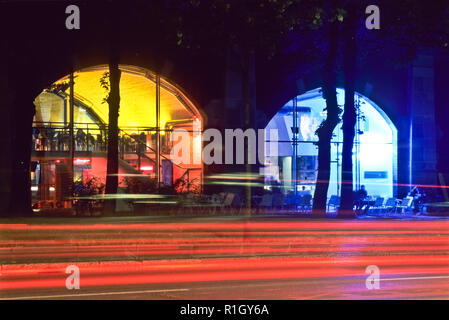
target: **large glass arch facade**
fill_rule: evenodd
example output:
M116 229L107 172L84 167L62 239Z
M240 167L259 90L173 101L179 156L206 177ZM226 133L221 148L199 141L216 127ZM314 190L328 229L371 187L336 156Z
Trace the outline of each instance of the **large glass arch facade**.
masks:
M119 127L124 129L131 128L151 128L156 126L156 74L143 68L125 65L120 65L122 73L120 81L120 106ZM80 70L74 73L75 83L74 87L75 95L75 112L80 108L91 112L96 115L98 121L108 124L108 105L104 100L107 94L106 90L100 85L100 80L108 70L107 64ZM198 119L202 118L200 112L179 88L161 77L160 104L160 127L165 127L167 123L174 121ZM61 101L55 96L51 97L49 90L45 90L35 99L36 111L35 121L49 121L53 122L68 121L67 114L64 118ZM69 74L53 83L53 87L69 82ZM67 100L70 88L66 86L62 92L58 92L58 96Z
M280 184L284 192L308 190L313 194L316 182L318 149L314 143L318 140L315 131L326 116L326 103L322 95L321 89L317 88L300 95L289 101L275 114L266 127L266 158L265 179L267 187ZM369 195L387 198L395 196L397 177L397 130L392 122L379 106L363 95L356 93L355 98L357 113L356 133L353 151L353 165L354 189L358 189L361 185L365 185ZM328 193L328 197L335 195L340 195L341 185L342 142L343 142L342 125L341 121L335 129L331 145L331 174ZM337 100L340 107L344 107L344 89L337 88ZM277 134L277 140L273 142L273 136L270 137L270 130L275 130ZM296 139L294 135L295 127L297 132ZM293 161L296 157L296 169ZM296 124L293 118L296 113ZM295 139L298 147L295 147Z
M120 82L120 105L118 122L119 130L119 175L126 177L138 174L157 179L160 186L187 186L185 191L200 192L203 178L202 163L191 161L184 163L172 163L170 152L174 142L170 140L171 131L179 129L186 130L190 136L190 155L202 154L201 135L204 120L199 110L180 88L168 80L144 68L120 64L121 75ZM36 109L33 126L32 160L37 164L32 172L33 190L39 190L37 198L41 200L59 201L64 198L60 191L61 187L58 176L58 170L65 173L70 167L70 74L56 81L37 96L34 102ZM109 80L106 73L110 70L106 64L74 71L74 82L73 135L75 156L73 178L85 182L95 177L105 182L106 173L108 112L110 107L106 101L108 91L101 85L101 79Z

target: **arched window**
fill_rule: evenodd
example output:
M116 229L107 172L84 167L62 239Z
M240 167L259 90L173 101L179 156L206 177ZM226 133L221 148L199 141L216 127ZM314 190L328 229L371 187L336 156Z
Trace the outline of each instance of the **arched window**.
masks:
M326 116L326 104L320 88L302 94L287 102L270 121L266 127L267 131L265 180L267 187L274 182L281 183L286 193L295 189L300 190L304 187L313 193L316 181L318 149L314 142L319 141L315 131ZM397 130L392 122L379 106L363 95L356 93L355 98L357 113L356 133L353 152L353 166L354 188L365 185L370 195L392 198L397 180ZM328 196L340 194L341 166L342 157L341 153L343 138L341 121L335 129L331 145L331 175ZM344 89L337 88L337 100L340 107L344 107ZM271 128L278 131L278 139L275 143L271 142L271 152L269 132ZM296 109L297 145L296 151L293 144L294 120L294 113ZM293 158L296 152L296 178L295 179ZM277 155L276 159L272 156Z

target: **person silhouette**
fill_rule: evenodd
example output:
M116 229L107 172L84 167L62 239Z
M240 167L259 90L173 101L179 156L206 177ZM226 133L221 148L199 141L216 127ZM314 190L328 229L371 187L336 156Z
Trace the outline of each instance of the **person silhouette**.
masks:
M359 215L361 211L365 204L364 214L368 210L369 206L365 201L368 196L367 189L366 191L365 185L361 185L360 189L357 191L356 196L356 210Z

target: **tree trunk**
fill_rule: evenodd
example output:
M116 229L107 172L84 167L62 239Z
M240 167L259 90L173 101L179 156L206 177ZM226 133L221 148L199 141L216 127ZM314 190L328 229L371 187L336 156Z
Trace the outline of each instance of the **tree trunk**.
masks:
M327 195L329 185L331 165L331 141L334 129L340 121L339 116L340 110L338 106L336 92L336 69L338 42L338 27L337 23L333 23L330 27L330 39L328 56L325 65L325 75L323 89L323 93L326 103L327 116L316 132L318 136L318 171L316 185L314 195L312 213L314 217L325 217L326 213Z
M32 98L18 91L19 86L16 84L16 91L13 98L10 123L14 125L11 126L11 142L10 146L11 162L11 166L10 195L8 215L17 216L32 216L31 201L30 162L31 158L32 130L32 126L35 110Z
M32 89L35 85L35 72L36 66L31 62L29 57L23 57L21 64L9 65L6 71L8 76L7 81L6 88L8 92L4 99L9 110L9 118L6 125L8 129L9 149L6 153L9 158L9 182L8 180L9 187L8 206L4 214L8 216L32 216L31 201L31 189L30 170L32 139L32 124L35 112L35 107L33 103L34 98ZM28 87L24 89L23 79L22 74L27 74Z
M107 100L109 107L108 137L107 152L107 161L106 194L116 194L118 187L118 143L118 136L119 132L118 123L120 100L119 83L120 85L121 72L119 68L117 57L113 57L109 64L110 91ZM115 199L110 201L106 201L106 213L113 214L115 211L116 203Z
M2 216L33 216L31 205L31 187L30 170L32 139L32 124L35 112L34 99L39 65L33 58L30 41L23 41L23 35L21 31L14 27L14 17L8 13L8 9L0 11L0 29L15 28L15 32L6 32L1 40L1 61L2 82L0 86L2 101L2 132L4 136L0 139L6 142L2 146L2 159L0 166L1 176L0 183L5 184L0 190L0 198L5 201L0 207Z
M352 157L355 133L356 117L356 112L354 103L355 85L356 61L357 50L356 49L356 17L354 8L350 8L348 11L349 16L345 30L345 45L343 65L343 70L345 82L345 101L343 119L343 137L342 160L342 176L341 201L337 216L341 218L355 218L355 214L353 208L353 164Z

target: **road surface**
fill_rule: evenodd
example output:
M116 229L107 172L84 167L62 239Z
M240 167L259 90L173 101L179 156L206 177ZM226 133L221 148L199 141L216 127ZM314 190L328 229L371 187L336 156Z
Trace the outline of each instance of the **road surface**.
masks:
M205 218L163 219L138 217L128 218L2 220L0 224L0 299L319 299L449 299L449 220L424 221L360 220L356 221L266 218ZM76 270L79 270L79 288L67 289L66 282L70 276L69 287L75 285ZM366 272L367 266L379 270L379 277ZM72 265L77 268L67 270Z

